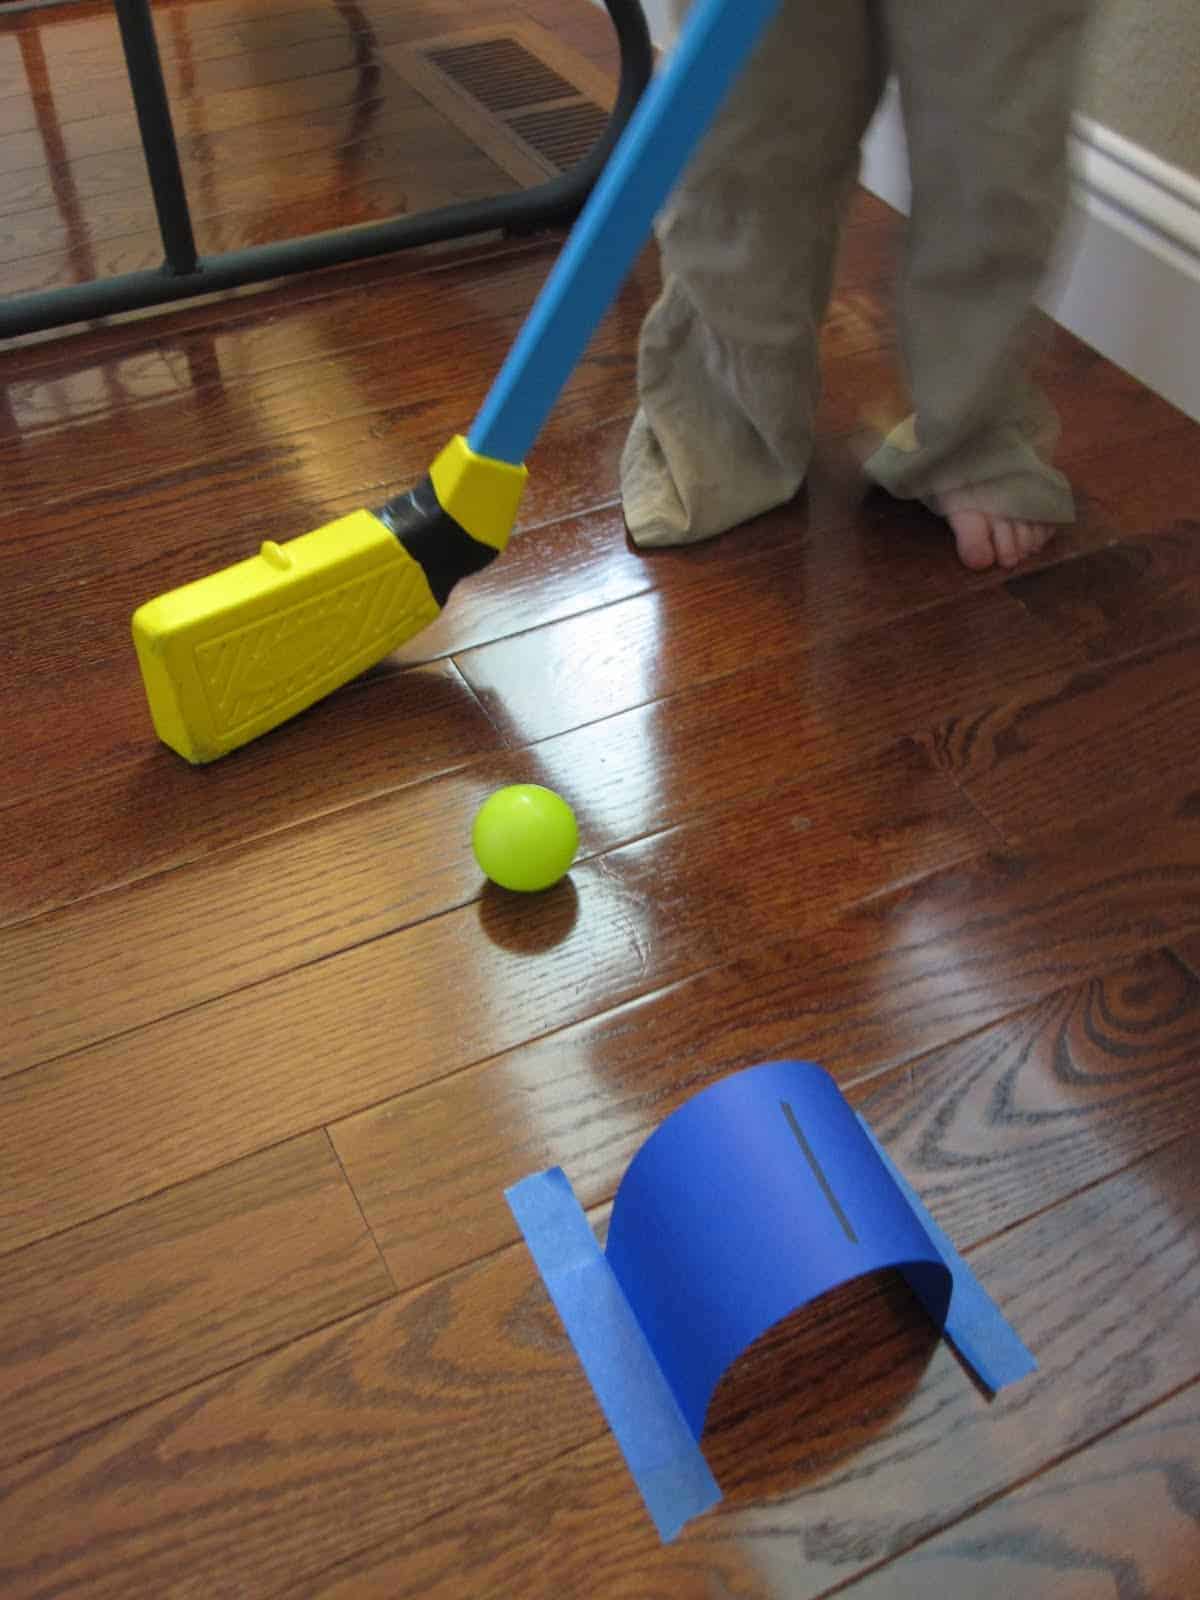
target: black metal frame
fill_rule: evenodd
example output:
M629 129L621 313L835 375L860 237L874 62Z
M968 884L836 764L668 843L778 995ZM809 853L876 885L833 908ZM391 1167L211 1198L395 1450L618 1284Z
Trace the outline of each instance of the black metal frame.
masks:
M530 231L568 223L583 205L649 80L654 54L640 0L603 0L621 45L621 72L617 98L605 133L590 154L570 171L534 188L482 201L439 208L425 214L320 233L206 257L197 254L172 121L148 0L114 0L166 259L160 268L23 294L0 301L0 337L10 337L158 305L433 243L497 230Z

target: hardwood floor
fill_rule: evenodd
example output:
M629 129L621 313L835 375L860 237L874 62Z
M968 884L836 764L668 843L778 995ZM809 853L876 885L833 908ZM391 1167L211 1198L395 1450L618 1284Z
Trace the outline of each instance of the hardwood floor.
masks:
M853 463L863 420L900 397L887 302L900 222L864 194L856 198L825 338L826 391L813 476L797 503L711 545L642 556L625 541L615 468L632 407L636 332L659 282L648 250L573 378L536 450L519 537L409 647L304 717L211 768L191 770L152 738L127 631L130 610L155 593L404 487L472 413L556 254L557 239L476 240L20 342L0 351L0 592L5 780L0 812L0 1593L8 1597L629 1597L918 1597L1184 1600L1200 1567L1200 1176L1200 429L1070 337L1047 328L1042 377L1064 415L1062 461L1080 490L1081 521L1019 575L965 573L932 517L860 491ZM660 1545L502 1198L505 1184L560 1163L599 1226L630 1156L670 1111L719 1075L783 1054L821 1059L865 1114L1037 1354L1038 1374L987 1402L896 1281L864 1282L771 1331L724 1379L704 1441L725 1500L668 1547ZM586 0L160 0L154 9L199 219L223 245L526 182L421 94L397 53L466 28L541 28L582 83L614 70L609 24ZM151 258L151 218L106 5L0 16L0 293ZM559 787L579 812L581 857L566 884L529 901L483 889L468 846L472 813L492 788L522 778Z

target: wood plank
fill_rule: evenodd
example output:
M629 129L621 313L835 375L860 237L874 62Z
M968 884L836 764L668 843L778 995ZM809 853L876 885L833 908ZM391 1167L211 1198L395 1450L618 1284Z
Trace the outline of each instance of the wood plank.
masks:
M386 113L368 137L360 137L332 149L307 149L303 164L287 168L278 158L246 160L233 169L215 169L191 185L189 199L197 243L202 254L292 236L371 217L420 213L442 205L509 192L517 186L506 172L403 83L389 91ZM74 230L58 204L52 203L0 217L0 263L16 263L72 248ZM153 233L155 212L144 178L132 191L93 195L86 203L86 236L93 246Z
M940 720L927 740L934 759L1011 841L1027 838L1066 815L1083 816L1140 793L1150 799L1165 788L1200 782L1200 638L1166 639L1122 660L1073 672L1055 672L1019 687L1014 694L979 702L965 713Z
M522 241L460 242L449 257L417 250L291 280L283 287L258 287L246 294L136 314L32 348L0 350L0 373L15 381L34 371L63 379L80 370L83 363L107 361L138 349L179 359L181 380L194 387L213 374L210 351L219 349L221 370L244 379L279 364L292 364L315 344L326 354L360 343L405 330L379 321L395 314L392 303L400 291L409 318L444 311L452 296L464 297L473 287L482 313L503 309L506 274L514 257L542 263L519 305L527 307L559 249L562 233L554 232ZM872 347L886 337L889 320L873 290L886 287L894 224L875 217L848 232L840 283L830 312L830 351ZM656 256L650 247L634 270L631 284L643 283L647 299L658 291ZM270 147L274 123L256 129L256 139ZM490 274L496 276L496 304L489 304ZM289 138L298 129L286 121L277 132ZM297 334L297 321L311 318L311 329ZM287 146L276 153L285 158L301 152ZM337 108L326 115L349 117L351 112Z
M41 434L31 445L29 425L54 429L95 415L94 382L86 383L83 412L71 410L48 376L15 394L23 435L0 447L11 460L14 487L25 483L37 506L23 508L25 518L85 496L90 515L97 488L145 481L154 468L183 467L196 434L204 436L206 459L216 465L225 455L235 467L249 437L286 436L317 424L377 414L381 426L402 418L409 427L433 397L458 397L474 381L481 396L554 257L546 249L503 262L487 261L406 281L402 298L392 282L371 279L361 291L343 293L315 314L311 305L281 319L270 307L241 313L248 320L227 334L192 337L165 353L187 397L167 410L131 412L106 435L100 461L87 481L78 480L78 434ZM632 358L637 329L657 290L657 264L649 251L577 372L559 409L566 422L573 397L587 395L586 413L597 407L627 416L633 401ZM823 426L834 433L855 427L860 404L879 379L879 360L860 348L883 337L864 316L849 314L830 327L826 351L832 358L857 357L841 369L837 400L826 407ZM275 470L303 467L309 483L316 463L302 460L311 446L299 439ZM394 391L397 364L408 373L404 407L382 403ZM346 461L347 439L329 434L312 440ZM462 400L432 431L433 438L464 422ZM273 381L249 391L245 380L269 372ZM63 491L47 500L46 479L65 485ZM389 483L406 470L402 459L393 463ZM330 356L342 354L331 371Z
M0 1260L0 1402L5 1422L0 1459L7 1463L70 1437L391 1296L392 1284L324 1133L314 1133Z
M1132 536L1158 532L1175 527L1181 519L1196 519L1200 514L1195 463L1196 424L1189 422L1179 422L1139 441L1137 450L1097 452L1088 459L1087 489L1122 534Z
M257 548L261 530L276 526L282 539L318 526L354 506L374 507L424 476L433 458L452 435L466 427L522 319L483 326L457 373L435 365L396 395L394 372L387 387L363 388L358 367L349 361L344 378L331 371L329 357L321 356L323 400L305 399L304 371L294 368L257 396L250 388L197 403L190 395L135 410L128 427L100 421L74 432L75 457L68 468L63 458L69 439L52 433L29 450L20 480L27 497L0 521L0 571L25 593L44 590L56 580L106 579L121 600L191 579ZM626 427L632 325L617 318L602 334L569 383L531 460L532 478L521 510L526 528L616 500L616 466ZM458 332L400 341L392 348L393 361L409 360L420 375L424 356L447 363L473 341ZM156 530L154 556L161 576L141 577L138 591L127 590L130 571L149 566L147 547L129 539L131 522ZM113 478L93 486L79 451L84 444L113 456ZM36 496L29 473L58 471L61 493ZM156 432L182 431L190 441L190 454L176 441L165 454L147 442ZM162 528L187 528L183 544L170 544ZM377 374L387 350L378 348L366 360ZM88 518L90 539L78 538L79 518ZM30 546L44 552L42 564L29 563ZM620 427L602 426L619 413ZM139 447L149 459L135 466Z
M804 489L797 501L732 532L729 537L679 549L639 550L628 538L619 503L521 532L500 561L460 587L439 619L397 654L397 660L416 662L461 653L659 589L704 607L739 576L752 575L751 591L777 568L796 609L797 636L806 640L842 633L995 587L1001 574L969 574L950 558L945 531L932 519L864 495L847 443L834 439L819 442ZM1110 526L1087 515L1048 560L1109 542ZM601 441L593 469L603 478L611 455L619 450L626 422L619 419L595 435ZM560 441L546 465L565 473ZM568 458L571 472L589 470L585 459Z
M130 741L125 762L87 777L88 741L79 749L76 787L48 785L33 802L7 807L0 837L6 918L21 917L33 909L199 859L215 849L272 832L456 768L500 744L495 731L451 665L438 664L391 677L387 693L373 694L352 686L325 703L325 716L307 715L229 758L205 768L193 768L155 741L136 700L137 684L122 684ZM60 706L72 697L72 684L59 684Z
M176 101L189 96L200 98L228 85L231 73L253 85L265 85L282 52L305 46L306 61L322 43L333 61L335 46L352 46L367 61L379 46L439 36L463 24L463 8L428 4L405 6L357 0L353 11L333 6L265 3L256 0L252 11L243 4L226 7L222 14L208 15L203 6L160 6L156 32L168 90ZM99 79L121 78L124 70L118 31L110 9L106 16L88 18L73 14L41 27L54 92L68 113L81 90ZM25 74L11 58L0 67L0 100L29 94ZM511 21L512 8L493 0L472 0L470 17ZM246 62L261 63L257 72Z
M562 1164L587 1206L610 1200L631 1157L655 1126L703 1085L761 1060L818 1055L846 1081L847 1090L945 1227L963 1248L1022 1219L1033 1204L1050 1205L1161 1146L1200 1118L1200 1088L1193 1068L1200 1042L1200 988L1173 957L1155 951L1125 966L1055 992L978 1032L906 1061L903 1050L921 1039L921 1014L897 1021L901 1031L888 1052L861 1053L817 1021L819 997L793 972L797 1003L789 1008L787 967L750 958L607 1014L337 1124L331 1135L396 1280L407 1287L517 1239L512 1218L494 1205L495 1193L546 1165ZM880 1058L901 1063L875 1073ZM800 945L786 947L799 963Z
M392 138L429 124L429 110L424 107L420 120L393 107L393 86L388 84L389 93L377 93L350 103L315 108L303 121L286 117L258 123L253 130L253 149L245 129L193 133L177 127L177 144L191 198L200 204L212 183L227 184L237 173L278 171L297 156L327 158L332 151L361 147L385 132ZM112 202L114 196L146 193L145 157L139 146L81 157L63 165L43 161L36 165L0 172L0 215L7 217L53 204L57 185L67 176L91 223L97 202Z
M516 1249L98 1431L0 1475L0 1492L14 1536L5 1540L0 1575L13 1599L72 1585L101 1599L128 1592L131 1564L145 1588L182 1596L210 1591L215 1561L230 1592L311 1594L331 1587L317 1576L364 1547L394 1541L381 1588L367 1571L342 1568L343 1594L606 1593L677 1595L702 1582L734 1592L814 1595L969 1512L1055 1455L1079 1448L1195 1378L1200 1367L1200 1229L1190 1147L1184 1141L976 1251L974 1266L1039 1355L1040 1372L988 1404L905 1299L877 1286L826 1314L799 1319L740 1363L714 1405L707 1448L726 1503L671 1546L659 1545L525 1253ZM65 1514L91 1537L63 1542Z
M314 457L306 462L294 441L243 446L236 462L207 461L183 471L164 473L124 493L102 490L76 500L69 517L59 505L0 526L0 571L26 599L22 619L14 625L13 646L28 686L22 709L26 763L7 796L9 804L74 779L83 750L91 775L139 758L147 749L147 722L126 636L128 615L148 596L243 555L264 537L285 537L360 503L378 503L397 483L333 492L334 474L354 480L342 445L353 443L395 472L397 454L414 462L410 480L421 475L437 446L390 433L382 438L363 420L312 431ZM558 513L589 497L597 472L596 449L618 456L625 426L575 436L572 450L560 451L559 440L568 430L569 404L543 447L556 468L529 497L527 518ZM632 632L623 675L595 716L647 697L640 675L652 676L658 645L644 624L655 603L640 602L613 613L615 627L626 620ZM759 650L781 652L796 642L794 604L801 600L808 572L802 564L785 577L780 594L756 597L770 611L770 632ZM512 644L521 681L528 682L523 654L536 649L543 673L559 631ZM573 721L577 708L548 702L536 712L537 738ZM90 702L64 690L64 683L86 669L91 694L111 712L98 723ZM737 636L725 633L711 647L725 656L707 675L728 669ZM957 582L959 570L943 538L934 557ZM132 518L154 527L151 544L129 538ZM486 696L490 690L476 658L467 658L466 671ZM209 478L204 519L196 519L197 482ZM263 473L275 478L270 512L264 512ZM678 679L705 641L692 630L693 657L681 657ZM332 503L316 500L321 477L327 479ZM1027 622L1029 646L1049 631ZM582 409L589 379L581 377L574 397ZM52 608L36 604L37 591L55 594ZM955 649L974 652L959 625ZM574 661L581 646L568 635L564 648ZM1045 667L1065 659L1061 648L1042 660ZM79 518L92 518L87 539L79 536ZM26 553L35 540L41 559L31 564ZM599 627L594 615L580 620L580 629ZM963 610L964 625L977 614L970 605ZM98 594L91 583L103 571L104 583ZM444 443L449 426L432 436Z
M707 960L722 967L736 945L742 953L704 1020L714 1036L759 1058L769 1053L768 1018L787 1033L790 1051L816 1056L842 1077L908 1058L998 1019L1018 1006L1200 928L1200 807L1187 797L1139 815L1136 831L1125 815L1072 828L1019 857L992 855L933 874L845 914L823 931L780 939L777 932L803 896L803 879L746 883L726 848L705 859L698 839L682 871L710 897L713 910L660 897L672 836L648 840L574 872L573 889L541 902L535 913L495 898L8 1080L0 1092L13 1211L5 1244L13 1247L314 1126L346 1116L669 983ZM445 972L456 973L460 1005L448 1014L442 994Z
M1196 936L1177 942L1175 948L1175 953L1191 971L1200 976L1200 932Z
M270 120L297 118L333 106L353 105L362 98L364 90L362 69L353 66L341 71L319 71L313 75L270 85ZM139 147L140 141L131 99L126 85L124 110L62 122L62 141L70 162ZM263 94L258 86L209 94L204 98L204 133L243 130L247 135L263 121ZM13 109L8 116L9 123L22 122L25 131L9 131L5 136L6 170L37 167L43 160L43 143L29 112Z
M1193 974L1168 952L1153 951L1127 964L1052 994L991 1027L883 1074L867 1077L851 1086L850 1095L954 1241L968 1245L1000 1232L1035 1208L1048 1207L1171 1142L1200 1117L1200 1085L1193 1067L1200 1049L1200 989Z
M963 1522L919 1546L843 1592L854 1600L924 1600L930 1593L969 1594L973 1600L1008 1600L1017 1593L1028 1600L1090 1600L1101 1592L1162 1597L1185 1597L1200 1566L1200 1524L1194 1502L1195 1463L1200 1457L1200 1390L1194 1385Z
M186 123L189 99L201 101L207 114L212 104L239 95L255 104L253 116L245 105L241 115L254 123L279 113L273 92L277 85L355 71L359 76L372 65L376 48L427 34L447 31L462 22L462 11L446 17L448 27L429 29L425 23L405 23L402 12L383 18L372 28L373 38L345 30L286 43L268 43L257 49L236 48L213 57L193 52L185 63L169 55L163 60L164 82L177 103L177 115ZM131 109L131 92L118 47L106 72L90 64L59 69L51 61L49 89L27 88L0 97L0 136L36 130L44 117L56 116L65 132L73 123L121 117ZM505 16L502 0L472 0L473 23Z
M90 1596L128 1594L131 1572L145 1592L180 1597L212 1593L215 1571L226 1594L256 1596L460 1497L482 1492L493 1478L540 1461L596 1431L585 1381L571 1366L524 1258L515 1250L459 1277L359 1316L1 1473L0 1585L12 1599L76 1580ZM63 1518L86 1535L62 1538ZM533 1396L540 1395L537 1424L530 1426Z
M375 279L327 304L304 304L284 316L269 306L226 331L185 332L162 348L162 356L176 376L179 399L165 409L133 407L103 418L108 456L89 479L70 473L70 444L78 445L77 423L98 421L93 396L86 391L82 409L70 409L71 392L54 389L66 376L79 385L88 373L108 374L109 363L88 358L82 367L41 376L17 388L14 408L21 432L10 432L1 449L12 465L14 490L25 486L32 495L39 474L55 474L61 485L59 500L100 488L144 481L156 470L177 470L194 459L194 438L201 432L214 460L231 455L248 434L280 437L358 415L378 415L384 422L419 417L429 400L459 397L458 425L464 424L462 394L478 368L481 397L488 365L499 359L533 302L554 256L544 249L410 278L402 289ZM639 274L630 293L639 313L653 292L653 277ZM601 339L596 348L600 355L615 354L615 344ZM635 334L636 322L624 320L620 332Z
M639 550L628 538L620 504L521 531L500 561L460 587L439 619L398 653L396 659L414 663L463 652L661 589L707 608L710 596L748 573L761 585L776 568L796 610L797 636L806 640L847 632L997 586L1001 573L969 574L950 557L945 531L933 519L864 495L847 445L838 439L819 442L805 486L797 501L734 531L729 537L681 549ZM1087 514L1047 560L1108 543L1110 526ZM597 433L603 442L594 468L601 475L611 454L618 451L626 423L621 419ZM554 470L563 470L558 442L552 459ZM577 462L580 475L588 470L586 459Z
M5 971L14 993L0 1075L11 1073L426 920L480 899L481 877L468 845L473 814L491 790L523 776L524 760L505 756L308 827L276 834L256 845L9 930L5 943ZM991 840L990 830L914 750L901 748L827 785L786 785L750 796L754 826L786 839L802 829L804 905L795 908L789 883L781 906L771 891L753 896L755 932L764 936L793 924L813 925L854 900L971 853ZM705 854L745 856L745 800L707 814L698 831L671 834L654 854L661 895L675 903L677 925L651 968L711 960L705 921L723 884L693 889L689 864L701 837ZM589 828L584 855L611 848L613 838ZM132 962L123 931L138 929L138 956ZM391 872L400 840L410 872ZM616 749L602 741L596 759L616 759Z
M38 665L22 708L23 771L9 781L8 831L0 840L8 893L0 904L9 919L101 886L193 859L211 850L450 768L503 742L450 663L377 672L230 760L198 773L153 742L140 685L118 636L119 612L98 630L95 602L79 611L72 634L70 597L40 635L30 619L25 650ZM964 606L950 605L847 639L824 640L815 648L676 695L670 712L655 716L652 745L636 744L648 731L634 722L617 726L622 786L618 839L674 821L677 812L639 798L667 792L667 771L690 774L697 747L708 750L714 795L725 781L743 788L760 783L755 758L811 769L857 761L958 704L969 705L1020 675L1041 645L1062 659L1063 647L994 586ZM810 559L828 580L826 615L848 627L889 595L888 542L878 544L883 560L864 584L834 525ZM589 811L611 803L612 777L586 754L588 739L575 739L538 753L538 764L565 777L573 799ZM712 557L674 556L652 569L680 584L682 596L705 597ZM46 834L37 795L53 795L62 820L73 815L71 853L60 848L61 827ZM503 591L485 586L467 624L496 616ZM908 696L898 662L929 662L922 689ZM679 603L680 634L689 615L701 649L703 611ZM529 546L528 595L538 595L540 546ZM779 614L775 642L780 649L794 644L795 625ZM330 759L312 771L313 740L332 739ZM130 815L137 828L122 838L108 824L112 814ZM73 692L74 677L86 666L94 702ZM504 626L528 622L540 599L530 598ZM581 619L601 634L614 606ZM552 615L566 597L552 586L541 596ZM597 597L586 580L575 594L575 607ZM770 610L775 605L765 579L759 601ZM795 584L805 583L808 562L797 560ZM661 603L652 596L635 603L652 613ZM645 636L640 646L653 659L654 637ZM97 658L88 660L88 646L99 631ZM838 502L835 490L826 506L834 523ZM598 703L613 711L616 694Z
M498 740L458 680L446 666L382 700L341 697L286 733L219 765L223 778L192 772L153 746L143 717L138 723L146 752L140 775L89 773L86 782L37 802L8 808L0 843L1 916L10 919L152 872L301 818L305 801L323 811L400 786L493 747ZM503 564L462 589L441 619L402 655L411 659L502 630L515 631L618 595L641 592L656 576L679 581L707 569L718 547L661 562L648 562L625 544L618 512L517 538ZM703 735L709 712L683 702L674 709L674 728L661 716L612 721L606 731L614 767L625 780L617 789L587 755L593 740L565 740L555 777L583 759L568 781L578 798L580 770L586 772L589 811L598 839L620 840L663 825L677 814L656 800L657 782L632 784L650 739L659 765L683 771L690 735ZM723 783L731 795L759 783L754 763L787 760L778 737L789 704L787 685L767 680L737 692L736 710L745 723L740 740L724 739L717 754L715 789L690 779L690 792L708 806L719 802ZM336 726L324 730L341 745L316 784L306 769L307 738L299 739L293 764L284 760L297 728L324 725L332 708ZM805 504L810 521L835 530L845 502L832 479ZM792 535L786 518L766 519L738 541L737 550L763 548ZM120 692L136 706L137 687L126 668ZM115 832L108 822L114 814L129 817L134 825ZM88 610L79 610L79 642L86 640ZM110 714L120 701L115 685L107 702ZM57 842L65 835L73 841L69 852Z
M11 1214L0 1233L7 1248L93 1215L101 1193L125 1201L380 1100L733 956L743 947L826 922L842 907L977 848L979 823L905 753L820 796L822 814L809 818L812 790L788 787L757 796L753 812L741 805L579 866L561 888L533 903L496 893L385 937L387 901L361 931L372 942L346 950L345 914L320 944L318 923L294 922L277 934L290 960L281 960L272 935L254 942L253 904L230 902L228 931L220 895L177 896L159 925L116 902L116 922L139 928L146 948L121 971L105 954L104 936L70 943L84 976L54 967L65 988L61 1006L18 1011L2 1101L11 1111ZM794 834L799 815L806 847L802 880L782 872L740 882L749 840L760 828ZM32 1071L17 1071L54 1047L196 1003L203 983L219 991L274 966L276 977ZM82 1111L91 1085L101 1086L122 1126L83 1160L62 1160L69 1146L96 1144L96 1123ZM39 1124L60 1153L56 1171L33 1157ZM304 904L307 887L288 874L280 898ZM194 1083L196 1030L204 1037L202 1087ZM445 975L452 973L461 1004L446 1011ZM171 1078L183 1070L194 1085L188 1097L170 1088ZM132 1124L153 1116L159 1136L148 1141ZM178 973L195 949L198 978ZM264 895L259 875L242 871L247 886ZM30 973L22 972L16 992L29 992ZM900 792L906 797L899 817L889 812ZM111 929L103 900L94 909ZM464 828L459 862L468 861Z
M74 638L64 629L57 672L49 671L55 641L30 637L28 649L44 672L28 689L26 745L39 741L46 754L11 784L0 843L0 919L12 920L210 853L458 766L503 742L450 664L409 669L414 675L381 670L236 756L198 773L155 744L128 657L113 657L119 615L100 636L105 658L88 664L93 693L104 684L105 723L87 723L88 706L70 690L97 622L82 608ZM697 810L761 786L763 771L813 772L870 758L912 727L930 723L955 702L970 705L1026 671L1044 631L994 586L963 607L951 606L853 638L825 640L812 650L677 693L666 706L609 719L601 745L594 729L545 742L528 759L530 776L569 792L593 838L630 839L680 820L679 793ZM879 540L866 586L836 522L840 501L836 486L814 517L830 517L829 538L796 561L802 575L810 562L824 573L829 618L842 614L847 627L891 592L893 541ZM466 627L516 627L535 620L542 603L551 615L599 597L599 578L568 564L563 585L540 585L540 545L517 540L513 560L528 549L526 597L498 624L505 593L484 583L477 602L466 603ZM716 545L646 566L703 596L704 574L725 559ZM56 747L49 731L73 720L81 731L77 745ZM764 548L789 525L780 521L747 535L748 546ZM455 639L453 606L431 641L439 649ZM923 663L921 688L905 695L905 663ZM624 562L616 584L639 581ZM45 718L32 719L39 699L48 703Z
M266 183L263 203L256 208L250 190L234 205L215 200L204 216L196 217L195 235L198 251L206 256L402 216L421 216L445 205L485 200L512 192L518 185L489 158L440 124L435 124L438 142L450 145L445 165L425 177L403 169L373 177L350 175L326 186L321 200L292 196L270 204L266 199L272 187L285 190L289 185ZM59 231L52 219L37 233L20 223L7 232L6 259L0 267L0 291L9 296L160 269L163 251L159 237L140 203L120 232L107 233L83 251L73 239L66 247L54 241ZM289 187L304 189L299 179Z
M1104 661L1200 631L1200 494L1196 499L1197 518L1181 520L1151 537L1123 540L1070 561L1009 579L1007 590L1035 615L1076 644L1092 659Z
M1000 590L987 590L857 631L825 635L807 564L786 551L713 571L703 590L691 584L677 603L673 589L661 589L454 656L456 664L511 743L533 742L687 689L689 694L743 669L739 676L773 673L782 682L804 681L810 714L793 726L798 754L813 739L853 748L870 726L894 737L917 730L952 697L971 706L985 687L1078 659L1045 628L1025 625ZM853 588L861 579L861 566L848 564ZM886 606L886 589L871 590L877 605ZM815 563L827 558L833 541L825 541Z
M1076 1305L1073 1284L1094 1272L1121 1297L1120 1271L1146 1272L1156 1246L1077 1235L1081 1255L1058 1281L1041 1243L1091 1210L1085 1194L973 1254L973 1265L1035 1346L1041 1371L989 1404L979 1399L944 1345L931 1348L916 1313L884 1285L862 1298L840 1297L817 1313L792 1319L743 1358L719 1391L709 1418L705 1449L727 1499L671 1546L660 1545L610 1438L605 1438L498 1490L487 1502L464 1505L351 1558L291 1591L306 1600L365 1600L422 1595L451 1600L466 1571L483 1592L546 1595L584 1591L657 1600L684 1594L807 1600L832 1590L1035 1470L1043 1459L1084 1444L1100 1430L1134 1363L1109 1346L1109 1364L1081 1330L1094 1317L1128 1351L1161 1352L1156 1289L1150 1288L1121 1336L1111 1325L1092 1281ZM1191 1207L1186 1154L1178 1143L1134 1173L1167 1173L1165 1248L1196 1249L1179 1206ZM1155 1529L1124 1518L1119 1529L1137 1546L1155 1541ZM1127 1173L1094 1191L1104 1208L1134 1175ZM1196 1288L1183 1290L1183 1313L1191 1323L1197 1313ZM1088 1387L1094 1374L1105 1394Z
M534 914L495 899L444 916L55 1062L3 1080L0 1125L9 1212L0 1225L0 1248L11 1249L198 1174L588 1014L647 986L646 959L619 882L594 863L573 874L572 887L540 902ZM34 1156L41 1128L54 1151ZM447 1007L447 985L453 983L458 1004Z
M316 308L306 303L282 318L271 306L243 312L241 322L224 332L185 336L163 351L185 395L164 409L134 409L117 419L106 419L105 449L91 476L79 479L77 422L95 417L94 385L86 385L83 411L71 410L54 384L75 372L59 370L16 390L15 413L24 427L0 445L12 468L14 492L23 485L36 503L25 515L94 497L96 489L147 481L152 473L191 464L197 434L205 438L206 460L238 462L248 436L286 438L325 423L375 415L380 426L422 418L433 398L456 400L432 435L466 424L464 392L483 393L536 296L557 251L545 246L499 261L486 259L406 279L402 296L391 281L374 278ZM633 366L637 331L658 290L657 257L647 250L573 377L552 419L551 426L630 415L634 403ZM841 363L840 380L822 415L827 434L855 428L863 399L880 382L881 360L872 350L886 335L866 308L873 298L861 294L832 320L826 335L826 355ZM287 467L323 444L346 460L346 439L296 439ZM396 404L396 371L404 371L403 405ZM47 478L63 487L47 497ZM399 460L392 475L410 470Z
M175 376L177 393L189 396L197 419L216 405L244 407L236 387L288 370L294 378L306 360L351 359L360 347L390 343L407 333L475 327L490 315L523 314L531 304L554 256L543 244L502 255L417 267L419 257L403 253L392 264L398 277L380 278L377 263L334 273L329 287L324 276L300 280L309 290L292 304L280 298L227 303L221 322L196 325L187 312L163 311L155 327L169 330L169 339L148 329L114 328L124 339L61 341L57 361L44 349L34 365L24 353L0 361L14 395L13 412L20 429L0 439L0 450L16 470L24 450L44 452L39 465L47 470L57 465L44 431L69 429L100 414L93 394L98 378L156 356ZM187 440L148 426L141 433L143 448L151 453L142 466L180 464ZM133 405L111 405L112 446L117 449L136 428ZM120 482L136 468L136 458L98 463L99 482ZM417 367L416 381L445 384L447 375Z
M183 333L220 327L224 320L253 309L264 313L272 308L292 313L301 302L311 304L389 276L396 281L415 273L427 274L450 262L503 258L529 250L530 242L490 234L460 241L415 248L386 256L219 293L203 295L169 306L150 307L115 315L101 322L77 325L66 331L52 329L11 338L0 353L0 375L12 364L12 375L24 376L77 371L82 362L109 361L136 350L154 348L168 349Z
M43 443L37 436L46 430L74 428L87 419L93 422L106 414L131 410L147 402L180 397L184 391L164 351L156 345L119 352L101 365L80 363L41 377L18 378L18 366L10 360L6 369L11 376L4 386L6 406L0 440L0 458L4 463L7 478L11 466L15 493L20 496L20 459L25 450L37 454Z

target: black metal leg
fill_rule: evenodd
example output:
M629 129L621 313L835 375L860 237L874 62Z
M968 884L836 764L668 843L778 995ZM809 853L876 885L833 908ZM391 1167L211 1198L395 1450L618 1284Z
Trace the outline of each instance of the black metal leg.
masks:
M198 259L162 68L148 0L115 0L115 7L164 249L168 271L178 277L197 272Z
M427 213L306 236L197 259L160 64L146 0L116 0L168 261L168 270L137 272L0 300L0 338L57 327L391 253L406 248L504 229L536 229L567 223L580 211L649 81L653 67L653 50L640 0L603 0L620 41L622 66L618 95L605 134L589 155L572 170L534 188L487 200L444 207Z

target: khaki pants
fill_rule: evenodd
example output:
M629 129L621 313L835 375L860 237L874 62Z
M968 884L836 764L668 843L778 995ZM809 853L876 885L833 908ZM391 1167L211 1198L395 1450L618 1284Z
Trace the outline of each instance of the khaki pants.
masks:
M841 217L858 175L861 140L890 71L899 81L910 153L913 199L897 307L901 347L916 411L867 462L868 474L895 496L933 501L946 490L986 485L994 509L1016 519L1065 522L1075 515L1069 485L1040 455L1054 429L1052 415L1024 378L1024 335L1059 234L1067 196L1066 139L1090 0L788 0L657 223L665 286L643 329L639 355L639 409L623 455L622 485L630 534L642 545L683 543L712 536L794 497L808 468L819 385L818 335L829 297ZM673 0L680 21L688 0Z

